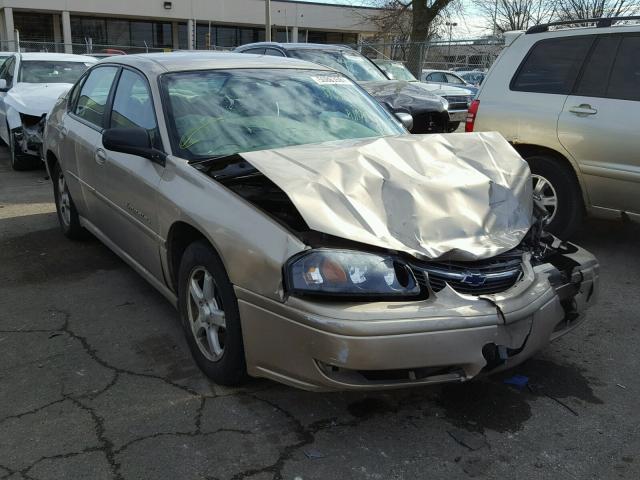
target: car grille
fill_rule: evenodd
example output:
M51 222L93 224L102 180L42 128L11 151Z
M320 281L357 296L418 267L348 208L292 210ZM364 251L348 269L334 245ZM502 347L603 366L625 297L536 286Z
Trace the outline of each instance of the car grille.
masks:
M454 95L450 96L443 96L448 101L449 105L449 110L463 110L468 108L472 100L472 96L459 96Z
M427 281L435 293L442 290L447 284L459 293L474 295L482 295L500 293L510 288L522 277L522 259L510 256L506 258L496 257L490 259L472 262L442 262L417 265L411 265L417 280L423 286L427 286Z

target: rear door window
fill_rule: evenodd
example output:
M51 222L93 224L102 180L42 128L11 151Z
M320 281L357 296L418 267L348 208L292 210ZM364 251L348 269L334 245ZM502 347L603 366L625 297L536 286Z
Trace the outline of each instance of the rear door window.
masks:
M285 55L279 50L271 48L267 48L265 54L271 56L277 56L284 57Z
M623 38L619 46L617 55L611 73L606 97L624 100L640 101L640 36L628 36Z
M595 97L605 97L607 88L609 76L615 57L614 52L616 52L620 38L619 36L604 36L598 39L587 62L584 67L582 75L574 92L575 95Z
M557 38L542 40L534 44L512 80L510 89L516 91L556 94L570 94L588 51L593 41L594 36L583 36L581 37Z
M428 81L442 83L446 83L446 78L444 74L440 72L436 72L428 75L427 80Z
M78 100L74 110L75 115L84 120L102 129L106 105L113 81L118 71L118 67L110 66L96 68L90 73L82 86Z

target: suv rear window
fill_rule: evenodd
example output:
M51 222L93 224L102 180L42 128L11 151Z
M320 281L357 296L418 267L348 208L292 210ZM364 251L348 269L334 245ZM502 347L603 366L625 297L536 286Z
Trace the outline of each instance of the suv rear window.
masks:
M569 94L573 86L593 39L592 37L557 38L542 40L534 45L518 70L510 85L511 90L530 92L557 94Z

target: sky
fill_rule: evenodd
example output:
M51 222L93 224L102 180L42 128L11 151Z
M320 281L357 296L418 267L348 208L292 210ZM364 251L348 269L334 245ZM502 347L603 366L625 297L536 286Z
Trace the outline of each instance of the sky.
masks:
M488 26L485 18L481 16L473 6L469 0L461 0L464 16L459 13L453 14L451 18L453 23L457 23L452 32L452 38L457 39L476 38L493 33ZM324 3L371 6L379 3L374 0L299 0L301 1Z

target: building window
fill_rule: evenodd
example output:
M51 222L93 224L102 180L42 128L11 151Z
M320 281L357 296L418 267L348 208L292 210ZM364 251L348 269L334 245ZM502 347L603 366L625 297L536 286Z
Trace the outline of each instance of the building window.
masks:
M44 42L54 42L54 16L50 14L42 14L36 13L15 11L13 15L15 28L19 33L21 41Z
M128 20L113 20L94 17L72 16L71 20L72 38L74 43L84 43L91 39L93 45L103 47L109 46L118 47L130 47L169 48L173 47L171 22L134 21ZM140 51L140 49L133 49L132 53Z

